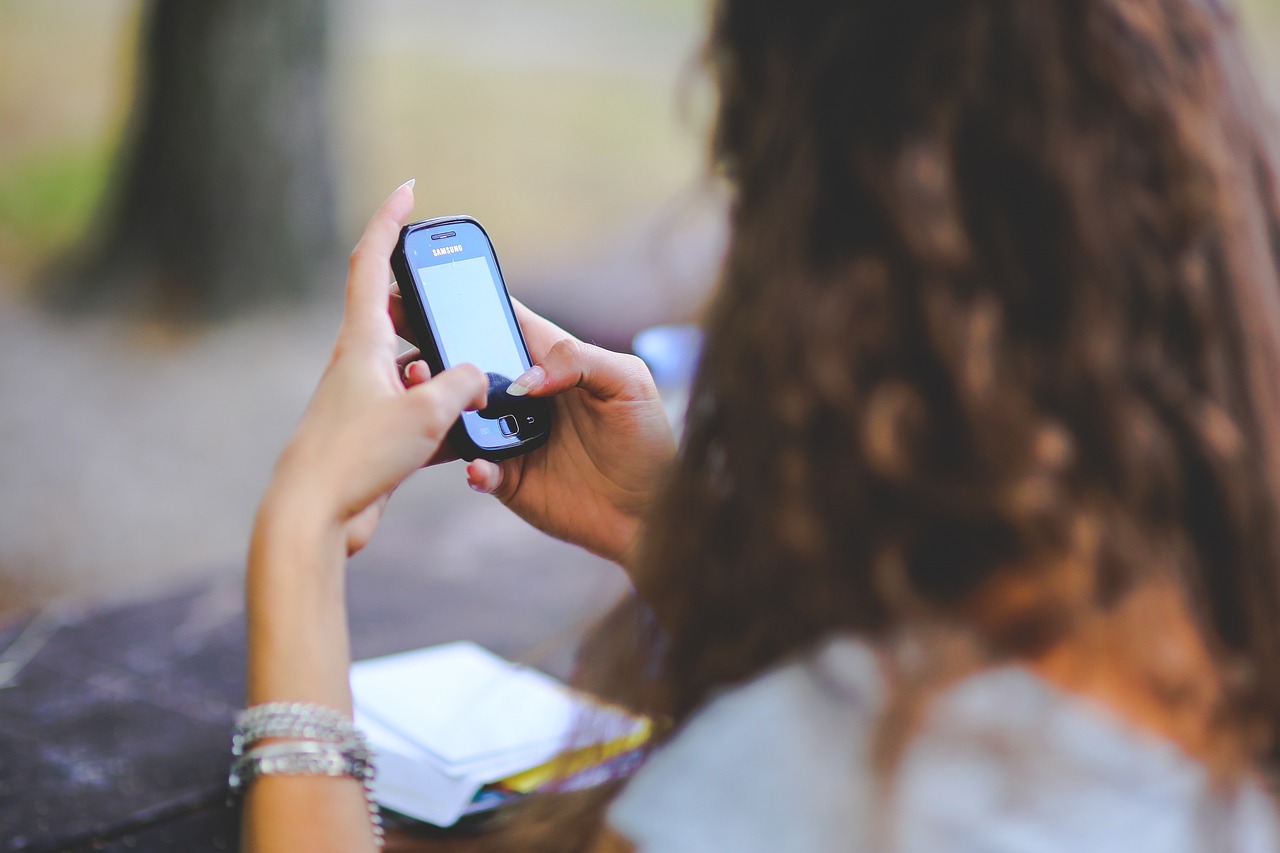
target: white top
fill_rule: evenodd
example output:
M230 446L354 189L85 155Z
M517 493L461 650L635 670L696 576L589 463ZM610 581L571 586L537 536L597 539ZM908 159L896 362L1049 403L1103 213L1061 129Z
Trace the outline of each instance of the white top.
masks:
M608 823L644 853L755 853L893 850L905 853L1114 851L1118 853L1260 853L1280 850L1280 825L1273 801L1253 782L1225 795L1215 793L1204 768L1169 742L1141 730L1015 666L986 671L966 679L934 700L922 730L912 739L887 798L870 764L870 750L885 691L873 653L860 642L843 637L715 698L644 765L609 810Z

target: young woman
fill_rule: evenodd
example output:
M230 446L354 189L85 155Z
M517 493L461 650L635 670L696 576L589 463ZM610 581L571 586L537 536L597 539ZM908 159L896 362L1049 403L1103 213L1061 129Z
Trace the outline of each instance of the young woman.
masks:
M579 343L527 311L521 316L537 365L516 385L556 401L557 431L547 448L501 465L471 463L466 477L545 531L622 562L650 618L609 620L587 656L598 683L662 723L659 745L626 785L554 801L513 827L512 849L683 851L944 850L1280 850L1280 826L1268 787L1280 756L1280 228L1272 163L1227 14L1210 0L910 0L781 6L756 0L716 1L709 54L721 95L713 149L733 193L731 240L677 457L651 383L636 361ZM483 403L484 377L466 366L429 378L420 363L397 369L386 260L413 201L403 187L379 209L351 260L347 315L331 364L262 504L249 563L250 704L304 701L350 713L342 579L344 558L368 541L387 493L433 455L458 412ZM359 786L353 779L270 775L250 786L244 829L250 850L361 850L374 845Z

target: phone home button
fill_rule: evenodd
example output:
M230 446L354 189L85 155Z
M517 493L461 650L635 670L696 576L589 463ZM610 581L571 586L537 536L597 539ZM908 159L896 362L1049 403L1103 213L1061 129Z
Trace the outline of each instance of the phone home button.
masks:
M519 429L518 423L514 417L509 414L498 419L498 425L503 435L509 437L514 436L518 433Z

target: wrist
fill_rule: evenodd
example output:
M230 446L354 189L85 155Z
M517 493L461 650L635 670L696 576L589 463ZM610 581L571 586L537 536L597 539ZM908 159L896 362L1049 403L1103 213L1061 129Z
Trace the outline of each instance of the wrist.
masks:
M626 524L615 540L616 544L607 556L613 562L620 566L627 574L631 575L639 560L642 549L642 531L643 525L637 520Z
M334 501L326 500L327 491L320 484L308 482L289 474L282 459L264 495L256 513L252 537L253 552L257 552L260 546L274 548L317 550L342 542L343 521L333 507Z
M346 519L343 515L343 484L347 479L330 464L325 464L326 456L301 435L297 435L285 447L278 458L259 507L256 523L284 528L305 526L317 532L333 527L341 527Z
M257 516L250 544L248 567L249 597L269 599L274 607L276 598L303 590L319 591L342 587L347 554L343 527L302 504L273 504L269 507L264 503Z

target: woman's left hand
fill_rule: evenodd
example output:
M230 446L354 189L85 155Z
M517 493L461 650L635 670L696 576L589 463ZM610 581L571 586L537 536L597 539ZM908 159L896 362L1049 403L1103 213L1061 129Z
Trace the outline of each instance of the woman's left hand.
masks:
M281 457L259 514L259 525L306 524L309 534L336 532L349 555L362 548L374 534L388 495L411 473L425 464L437 452L449 429L464 409L484 407L488 386L486 376L473 365L461 365L432 378L425 364L417 362L402 372L397 364L397 339L388 310L387 282L390 278L389 260L401 229L413 210L412 181L395 190L371 219L350 260L344 320L328 366L296 432Z

